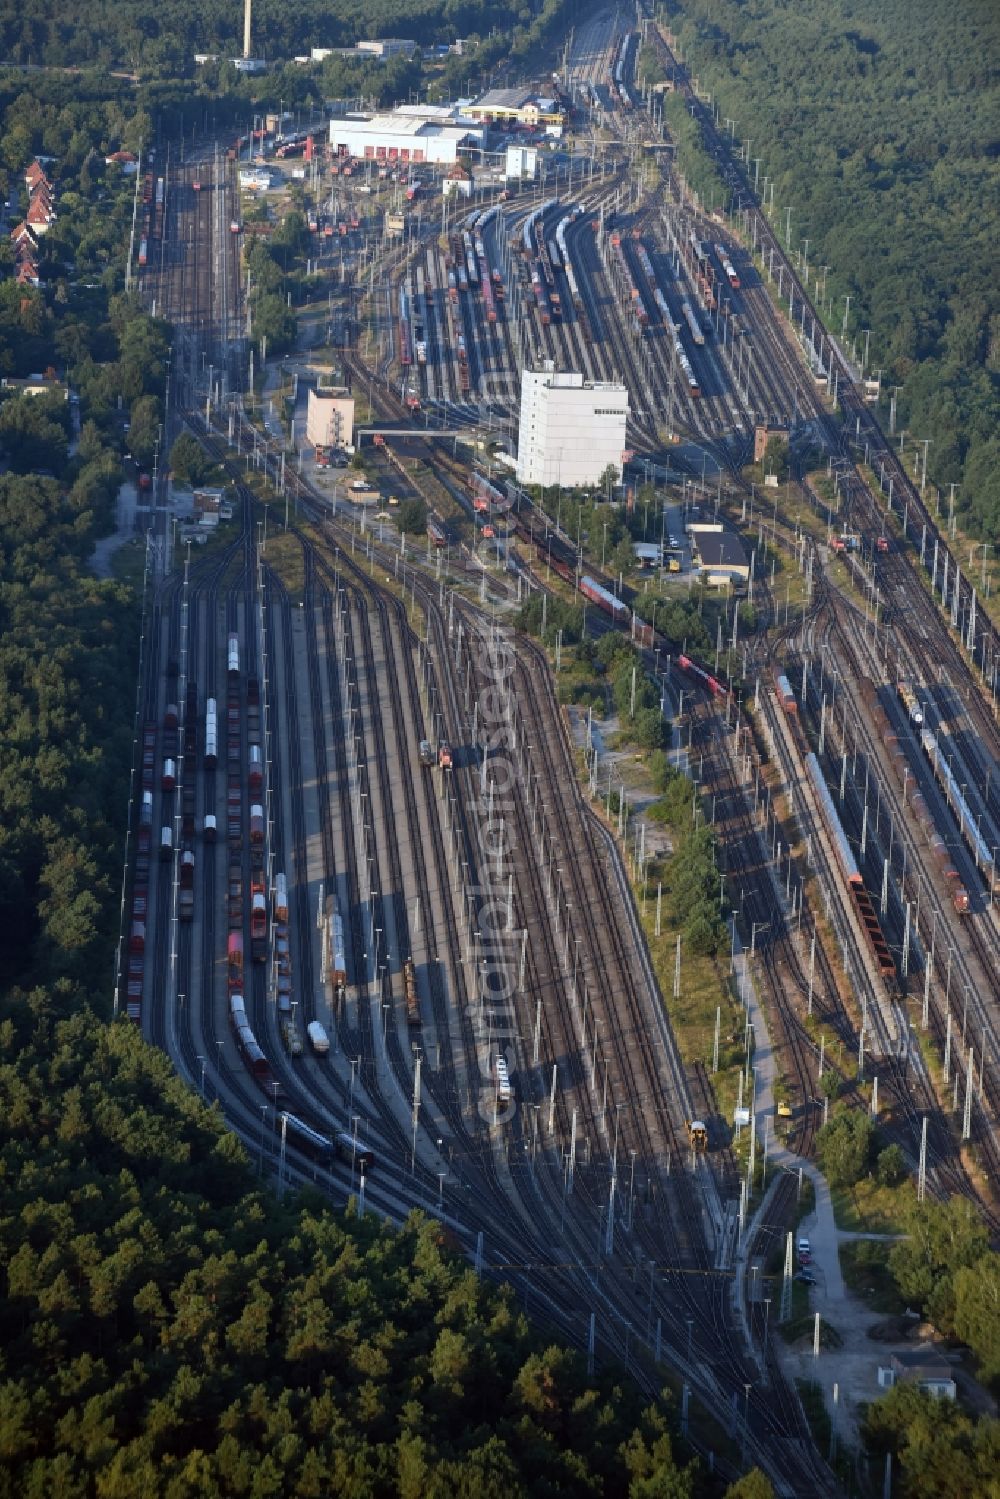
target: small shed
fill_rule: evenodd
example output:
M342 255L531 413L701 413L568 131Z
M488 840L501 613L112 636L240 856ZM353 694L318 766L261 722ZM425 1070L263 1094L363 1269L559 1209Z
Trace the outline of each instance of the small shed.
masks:
M889 1365L880 1367L878 1373L880 1387L886 1388L898 1383L915 1384L921 1389L939 1398L956 1399L957 1388L949 1363L931 1343L924 1343L912 1348L891 1354Z

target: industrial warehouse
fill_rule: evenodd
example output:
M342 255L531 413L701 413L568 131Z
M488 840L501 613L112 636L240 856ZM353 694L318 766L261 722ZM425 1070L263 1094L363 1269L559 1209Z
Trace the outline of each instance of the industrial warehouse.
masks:
M462 115L456 106L401 106L390 112L369 115L352 114L330 120L330 147L338 157L452 165L457 161L461 149L482 148L486 134L486 126Z

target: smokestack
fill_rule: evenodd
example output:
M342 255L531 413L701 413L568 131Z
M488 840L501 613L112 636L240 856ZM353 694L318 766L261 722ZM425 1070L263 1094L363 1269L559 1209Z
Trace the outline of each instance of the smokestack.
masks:
M249 59L251 55L251 0L245 0L243 54L244 59Z

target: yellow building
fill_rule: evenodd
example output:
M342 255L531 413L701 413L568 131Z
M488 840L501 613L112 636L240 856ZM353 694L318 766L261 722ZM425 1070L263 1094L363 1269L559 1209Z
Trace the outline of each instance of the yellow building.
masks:
M533 127L542 126L560 131L565 123L565 114L556 99L543 97L533 90L526 88L498 88L489 91L473 104L463 107L463 111L468 117L485 122L513 122Z

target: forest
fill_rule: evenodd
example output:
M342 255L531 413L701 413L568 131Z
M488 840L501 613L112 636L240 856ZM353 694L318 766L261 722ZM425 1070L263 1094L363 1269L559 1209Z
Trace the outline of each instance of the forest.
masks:
M969 528L986 540L1000 540L1000 308L996 272L996 205L1000 198L1000 11L991 0L958 0L945 11L932 0L712 0L669 0L662 10L682 42L685 60L737 131L774 185L774 203L782 224L790 205L793 247L808 239L809 266L827 265L837 333L849 298L848 336L871 329L871 368L883 370L883 387L901 386L898 424L915 440L930 439L928 476L946 495L952 483Z
M234 57L242 54L243 6L236 0L172 0L155 7L142 0L79 0L71 7L53 7L48 0L27 0L0 19L0 56L22 65L123 67L137 74L190 75L195 52ZM272 61L308 54L312 47L348 47L362 39L389 36L409 38L425 48L461 39L493 39L495 60L519 54L574 19L579 0L522 0L515 10L500 14L485 0L371 0L361 9L350 0L304 0L292 7L275 0L256 0L253 9L254 54Z

